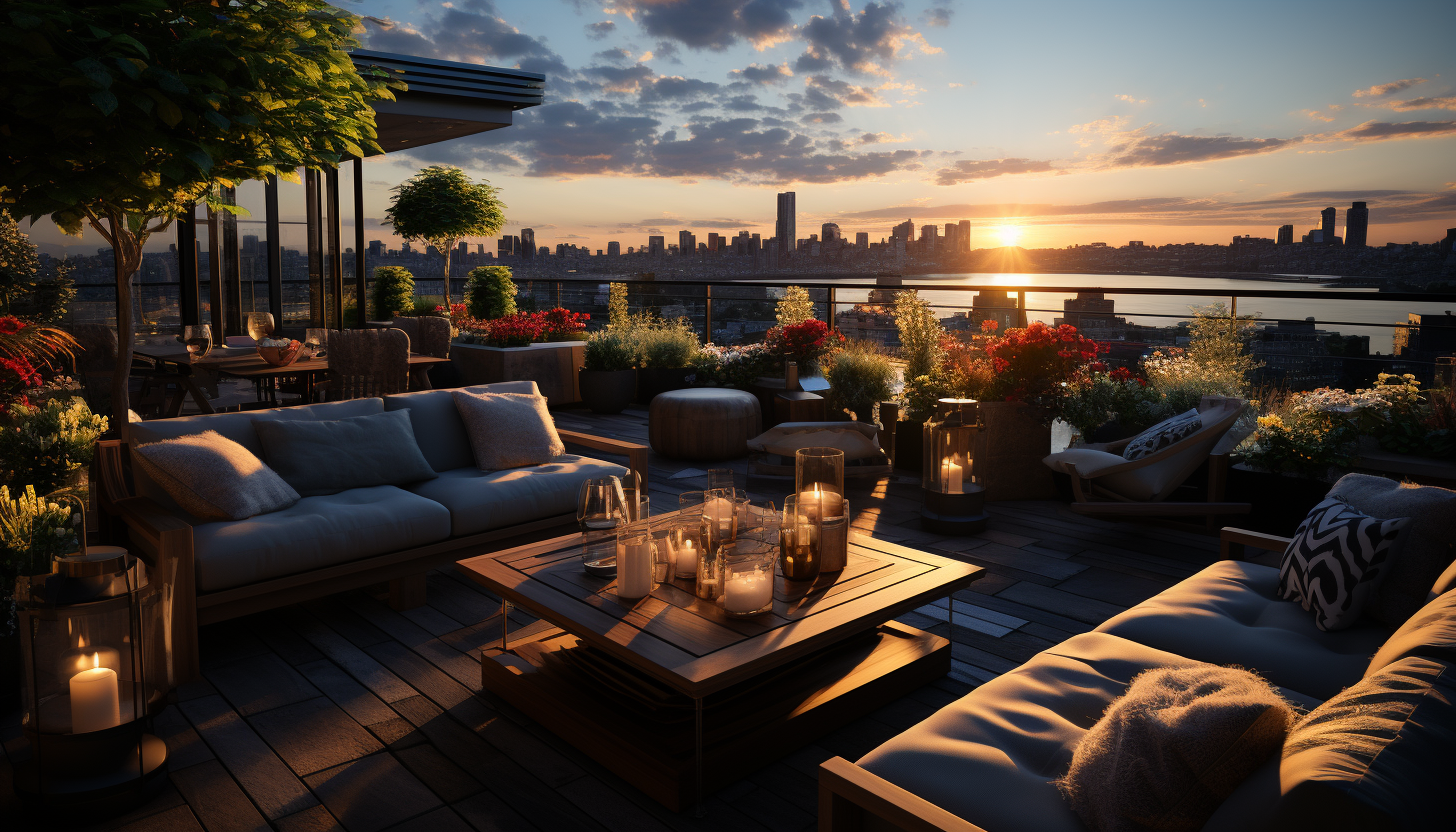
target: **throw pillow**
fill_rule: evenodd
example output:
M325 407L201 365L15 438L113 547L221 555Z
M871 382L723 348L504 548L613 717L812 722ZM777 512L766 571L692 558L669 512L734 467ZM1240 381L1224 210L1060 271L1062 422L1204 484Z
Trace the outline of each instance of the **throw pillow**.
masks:
M1199 411L1196 408L1165 420L1147 429L1129 441L1123 450L1123 457L1128 460L1137 460L1151 455L1191 435L1201 429L1203 424Z
M1120 832L1124 830L1198 831L1233 790L1280 747L1295 714L1269 683L1246 670L1200 664L1186 667L1151 669L1136 676L1124 695L1112 703L1076 746L1069 772L1056 784L1077 815L1093 832Z
M335 420L256 420L253 425L264 451L264 457L303 497L333 494L354 488L407 484L435 478L437 474L421 453L414 435L408 409Z
M1280 767L1281 794L1267 828L1280 830L1334 832L1395 829L1430 830L1452 827L1450 739L1456 735L1456 668L1444 662L1408 656L1348 688L1311 711L1291 729L1284 746Z
M1456 557L1456 491L1428 486L1411 486L1386 478L1360 474L1351 474L1339 479L1327 496L1340 499L1362 512L1375 517L1409 517L1410 523L1399 557L1388 566L1389 573L1372 600L1368 612L1374 618L1392 628L1398 627L1426 603L1428 593L1444 570Z
M543 396L508 393L474 393L455 389L452 394L465 426L477 465L481 470L492 471L547 463L566 450L557 432Z
M1282 558L1279 575L1279 598L1299 601L1304 609L1316 612L1316 626L1325 631L1343 629L1355 623L1384 575L1396 543L1409 521L1405 518L1382 520L1365 515L1338 499L1327 498L1312 509L1298 528Z
M198 519L213 520L238 520L287 508L300 500L300 494L243 445L211 430L133 447L132 460L184 510Z

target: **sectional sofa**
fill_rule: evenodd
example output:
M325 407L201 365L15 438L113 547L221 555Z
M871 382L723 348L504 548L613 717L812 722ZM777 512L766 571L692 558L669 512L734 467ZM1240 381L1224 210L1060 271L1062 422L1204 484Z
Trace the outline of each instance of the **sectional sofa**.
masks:
M191 517L139 468L129 465L129 445L114 441L100 443L94 474L106 538L123 541L150 565L153 577L173 587L172 635L176 680L193 679L198 672L197 626L372 584L389 582L391 604L402 609L425 603L425 574L437 565L565 532L574 524L578 487L585 478L625 474L622 465L565 453L544 465L488 472L477 469L465 426L447 389L293 407L132 423L128 442L137 445L213 430L263 457L254 424L264 420L334 420L407 409L418 446L438 477L418 483L358 488L302 499L287 509L236 521L208 522ZM564 443L628 457L628 465L646 481L647 446L559 429ZM537 393L534 381L468 387L470 391Z
M1322 759L1307 752L1275 754L1222 803L1203 828L1207 832L1247 830L1454 828L1444 822L1411 824L1403 811L1430 817L1434 803L1448 820L1456 804L1449 791L1456 768L1456 573L1455 562L1430 586L1425 605L1397 629L1365 618L1350 629L1324 633L1299 603L1277 599L1278 568L1227 558L1085 633L1072 637L980 687L853 763L837 756L820 766L820 830L957 830L967 832L1086 832L1087 828L1060 795L1055 782L1066 773L1078 742L1142 670L1203 662L1247 668L1271 682L1298 711L1309 711L1377 673L1436 678L1436 684L1404 726L1397 720L1375 731L1392 740L1369 767L1342 757L1336 748ZM1289 539L1225 528L1225 552L1237 558L1248 546L1282 552ZM1436 540L1450 563L1451 537ZM1449 502L1447 528L1456 518L1456 502Z

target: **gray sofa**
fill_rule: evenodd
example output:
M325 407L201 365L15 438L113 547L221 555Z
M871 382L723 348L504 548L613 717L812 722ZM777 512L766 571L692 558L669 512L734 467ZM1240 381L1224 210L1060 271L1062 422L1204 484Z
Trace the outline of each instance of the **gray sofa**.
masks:
M1432 660L1448 685L1456 669L1456 564L1447 569L1430 589L1426 607L1398 631L1366 619L1347 631L1322 632L1298 603L1276 599L1277 568L1225 559L1084 634L1075 636L980 687L853 763L837 757L820 768L820 829L933 829L996 832L1086 832L1086 827L1058 792L1055 781L1066 773L1078 742L1142 670L1203 662L1244 667L1268 679L1300 712L1313 709L1345 688L1397 662ZM1282 760L1276 754L1223 803L1203 830L1406 828L1357 799L1332 804L1325 787L1345 788L1362 774L1311 766L1298 756ZM1456 746L1450 700L1444 711L1427 729L1445 735L1445 744L1407 739L1388 762L1407 766L1400 777L1383 776L1395 802L1402 788L1429 789L1432 777L1449 783ZM1278 550L1286 540L1225 530L1237 541Z
M334 420L407 409L420 451L439 477L422 482L351 489L332 494L305 497L286 509L237 521L207 522L190 517L142 469L127 466L127 447L104 442L98 455L101 507L111 517L110 527L176 588L173 615L175 662L179 679L189 679L197 670L195 626L357 587L390 581L392 603L402 608L424 603L424 573L442 563L571 530L579 485L586 478L626 474L623 465L567 453L544 465L490 472L477 469L466 431L449 390L432 390L390 396L257 411L140 422L130 426L129 443L142 444L213 430L263 457L263 450L252 425L263 420ZM625 455L645 478L645 446L562 430L563 441ZM467 388L474 391L537 392L530 381Z

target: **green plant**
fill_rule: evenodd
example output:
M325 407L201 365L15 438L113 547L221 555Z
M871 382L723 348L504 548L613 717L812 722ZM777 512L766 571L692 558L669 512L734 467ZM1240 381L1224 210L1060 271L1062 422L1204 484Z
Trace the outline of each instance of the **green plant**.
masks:
M925 421L934 414L939 399L957 397L961 394L945 373L937 373L933 375L923 375L906 380L902 394L906 404L906 419L913 421Z
M634 346L621 334L609 332L598 332L589 336L585 344L583 369L591 371L618 371L631 369L634 363L635 353Z
M60 504L39 495L34 485L27 485L22 492L12 497L10 486L0 486L0 597L4 618L0 622L0 636L15 633L16 607L13 595L17 577L47 573L52 559L70 552L76 545L76 535L72 527L71 512Z
M621 327L628 326L631 322L631 315L628 297L628 287L622 283L610 283L609 288L608 309L609 313L608 322L608 327Z
M480 320L490 320L515 314L518 310L515 299L517 288L512 279L511 269L503 266L481 266L470 271L466 287L466 306L471 317Z
M423 169L393 189L394 195L385 217L401 237L426 241L444 255L444 296L448 307L451 298L450 275L451 257L458 242L464 237L488 237L496 234L505 223L505 205L499 200L497 190L487 182L472 182L465 172L455 166L435 165Z
M943 327L931 308L929 302L921 298L915 290L904 290L896 294L894 310L896 324L901 345L901 354L906 364L905 372L906 378L915 378L929 374L940 365L943 354L940 344L945 335Z
M635 339L635 345L640 367L674 369L689 367L699 348L698 336L686 319L672 322L661 322L655 325L642 328Z
M50 277L40 277L40 261L37 249L7 211L0 210L0 313L12 314L38 324L53 324L62 318L68 305L74 300L76 293L68 264L61 262Z
M187 0L132 0L56 3L45 0L10 0L0 32L0 132L5 135L0 160L1 201L18 217L50 217L64 232L75 235L87 224L113 248L118 308L131 308L131 286L147 239L204 200L212 210L241 210L223 201L217 187L274 175L297 182L297 168L335 167L346 157L379 154L372 101L393 98L390 86L402 86L377 69L362 77L349 58L361 20L320 0L286 0L218 5ZM121 316L112 397L115 412L126 413L133 338L132 316Z
M826 374L826 379L830 384L830 406L837 410L847 410L859 417L868 418L877 404L890 398L897 375L896 368L890 358L882 354L871 344L864 342L854 342L836 354L830 362Z
M444 303L443 296L416 296L413 301L413 316L418 317L436 316L443 317L449 316L440 310Z
M62 487L71 473L92 460L96 440L107 430L109 420L92 412L83 399L75 397L66 400L50 399L39 405L14 404L0 426L0 476L6 484L31 484L48 495Z
M798 286L790 286L785 289L784 297L777 302L775 313L778 327L782 328L798 324L816 317L814 304L807 290Z
M401 313L413 313L415 309L414 280L412 275L406 268L395 266L380 266L375 269L372 280L371 293L374 320L389 320Z

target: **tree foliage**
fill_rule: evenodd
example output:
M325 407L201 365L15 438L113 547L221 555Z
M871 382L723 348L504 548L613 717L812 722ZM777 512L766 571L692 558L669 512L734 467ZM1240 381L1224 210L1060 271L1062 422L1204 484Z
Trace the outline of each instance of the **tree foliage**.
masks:
M61 261L50 275L42 274L37 249L7 211L0 210L0 311L38 324L53 324L60 320L76 293L68 265Z
M371 289L374 320L389 320L401 313L412 314L415 309L415 288L412 274L406 268L394 266L381 266L374 270Z
M423 240L438 249L445 257L445 300L450 301L450 262L454 247L463 238L495 235L505 224L505 205L499 200L496 189L487 182L472 182L466 173L457 167L438 165L424 168L396 187L386 217L397 233L405 239Z
M915 290L903 290L895 294L895 319L901 345L902 356L906 362L905 377L911 379L932 374L939 366L943 353L940 343L945 333L943 327L931 308L929 302L919 296Z
M474 269L470 272L466 288L467 311L471 317L481 320L492 320L516 314L517 308L515 297L517 288L513 281L510 268L501 266L485 266Z
M815 311L814 304L807 290L798 286L788 286L783 297L776 303L776 311L777 327L781 328L798 324L815 317Z

